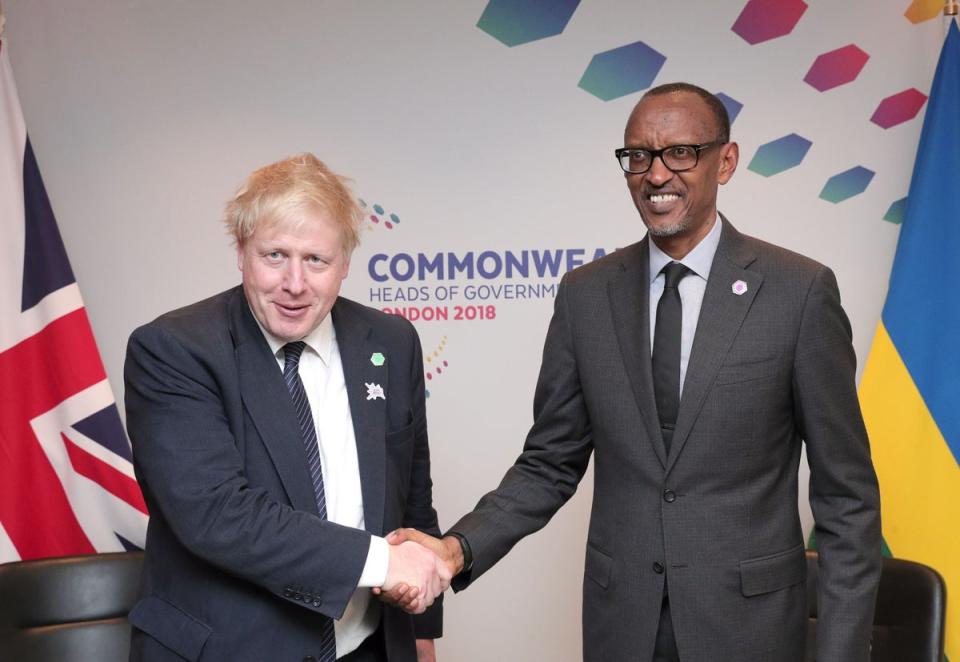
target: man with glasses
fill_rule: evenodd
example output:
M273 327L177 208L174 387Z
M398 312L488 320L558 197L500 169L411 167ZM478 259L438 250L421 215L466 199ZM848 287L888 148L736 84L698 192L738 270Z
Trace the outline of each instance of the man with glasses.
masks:
M649 233L642 241L567 274L558 291L535 397L535 420L522 454L498 486L433 546L457 573L452 586L462 589L485 572L526 535L541 528L574 492L593 454L596 469L593 505L586 550L583 615L584 659L597 662L801 662L806 659L807 615L804 543L798 508L798 464L804 443L810 467L809 495L820 554L816 659L820 662L866 662L880 565L879 495L855 388L855 355L833 272L814 261L739 233L717 210L717 189L731 180L738 163L738 145L729 140L729 118L719 99L700 88L679 82L649 90L635 107L625 129L625 147L615 151L632 198ZM413 531L391 538L430 541Z

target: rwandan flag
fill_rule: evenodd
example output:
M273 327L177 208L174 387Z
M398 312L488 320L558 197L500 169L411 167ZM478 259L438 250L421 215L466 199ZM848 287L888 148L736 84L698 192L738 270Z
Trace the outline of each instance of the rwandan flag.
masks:
M887 298L860 385L860 397L880 484L884 538L893 556L922 562L936 569L947 582L946 654L955 661L960 660L960 31L952 19L930 93Z

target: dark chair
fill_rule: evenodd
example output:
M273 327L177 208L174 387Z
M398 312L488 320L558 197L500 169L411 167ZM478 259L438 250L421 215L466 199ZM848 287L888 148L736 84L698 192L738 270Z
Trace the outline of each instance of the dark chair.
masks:
M125 617L136 601L143 552L131 552L64 557L0 564L0 659L21 662L90 662L125 662L129 656L131 629Z
M872 637L871 662L943 662L944 656L946 589L942 577L933 569L920 563L900 559L884 558L878 594ZM817 583L818 577L817 552L807 551L807 589L809 622L807 660L813 660L817 612Z

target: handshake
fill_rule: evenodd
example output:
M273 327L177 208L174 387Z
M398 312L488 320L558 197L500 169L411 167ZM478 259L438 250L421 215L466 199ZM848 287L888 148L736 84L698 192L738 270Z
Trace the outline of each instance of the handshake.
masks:
M399 607L412 614L421 614L448 588L453 577L463 569L464 562L463 553L459 540L451 536L438 539L412 528L404 528L391 533L385 538L390 545L389 563L386 580L382 587L372 589L384 602Z

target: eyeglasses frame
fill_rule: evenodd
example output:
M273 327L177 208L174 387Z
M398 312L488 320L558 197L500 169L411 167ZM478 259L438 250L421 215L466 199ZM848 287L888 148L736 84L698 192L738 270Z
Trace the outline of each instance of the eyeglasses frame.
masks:
M643 148L624 147L615 149L615 156L617 161L624 173L629 174L646 174L652 167L655 159L659 158L665 167L672 172L686 172L696 168L699 163L700 153L704 150L716 146L720 146L730 141L724 140L717 140L699 144L683 144L671 145L658 150L654 150ZM689 168L675 169L668 166L663 159L664 152L680 147L685 147L693 149L696 155L696 161ZM650 164L647 169L640 171L631 171L624 168L621 157L626 152L632 152L635 151L642 151L650 154Z

